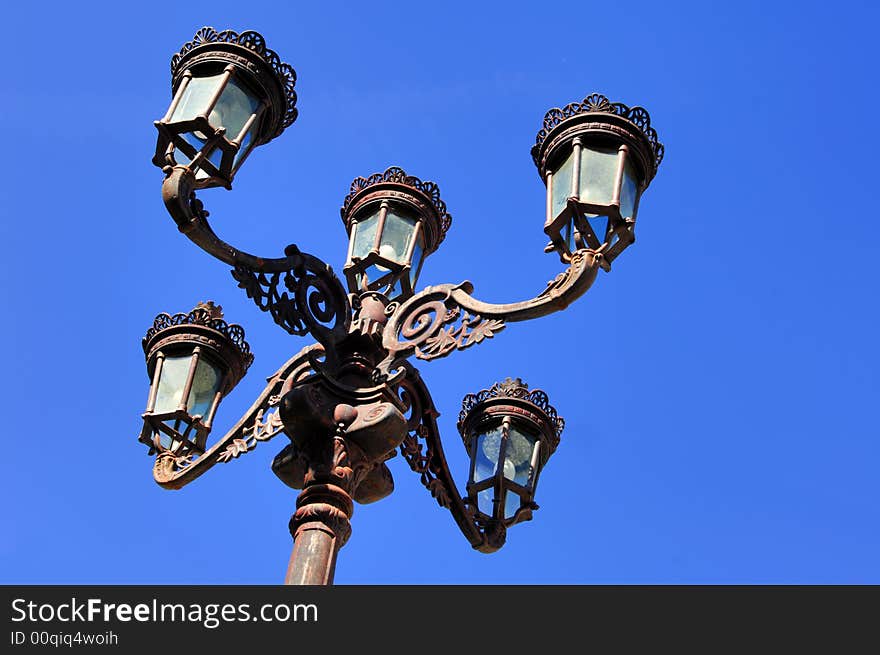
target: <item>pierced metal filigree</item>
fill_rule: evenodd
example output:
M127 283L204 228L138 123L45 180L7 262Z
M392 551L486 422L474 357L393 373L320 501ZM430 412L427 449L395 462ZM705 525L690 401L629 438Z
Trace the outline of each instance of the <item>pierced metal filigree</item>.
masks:
M459 415L458 422L460 427L468 415L476 405L491 398L517 398L528 401L538 407L546 414L554 428L557 436L561 435L565 425L564 419L558 416L556 409L550 404L548 395L541 389L529 390L528 385L518 378L506 378L506 379L474 394L467 394L462 401L462 408Z
M295 121L298 115L296 107L297 95L294 89L297 77L294 68L289 64L283 62L277 53L267 47L263 36L254 31L237 32L233 30L224 30L218 33L213 27L203 27L195 35L192 40L183 45L179 52L172 57L171 64L172 75L176 75L182 57L197 47L214 43L230 43L248 48L256 54L268 64L277 76L284 90L286 105L280 127L273 137L278 135Z
M239 285L261 310L269 312L277 324L291 334L299 336L310 332L320 343L328 346L335 340L344 336L347 332L351 313L347 295L331 267L316 259L305 255L290 247L287 251L291 266L288 270L265 273L253 270L241 263L233 269L232 275Z
M552 130L563 121L576 115L593 112L613 113L629 121L638 127L650 144L653 154L655 171L659 166L664 156L664 147L660 142L656 131L651 125L650 117L647 110L639 106L630 107L622 103L613 103L602 94L594 93L589 95L579 102L573 102L561 108L552 108L544 116L542 129L537 133L536 144L532 147L531 154L536 165L540 165L539 154L541 146Z
M503 545L503 530L499 533L496 525L487 523L478 518L457 490L446 460L436 419L440 415L435 408L429 392L418 371L408 363L404 363L406 374L399 384L399 398L406 408L408 434L399 447L399 451L412 470L418 474L421 482L441 507L448 509L462 533L474 548L483 552L493 552Z
M162 313L156 316L152 327L147 332L142 341L143 347L146 353L150 341L157 333L170 327L180 325L200 325L208 327L219 332L228 338L241 355L245 371L253 361L254 357L246 340L244 330L240 325L228 323L217 315L220 308L210 303L205 303L186 313L178 313L174 314Z

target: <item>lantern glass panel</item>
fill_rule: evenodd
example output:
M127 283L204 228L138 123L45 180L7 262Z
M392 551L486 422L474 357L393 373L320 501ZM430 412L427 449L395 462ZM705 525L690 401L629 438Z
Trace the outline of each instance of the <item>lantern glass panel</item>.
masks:
M173 412L179 407L191 364L192 356L179 356L175 357L166 357L163 362L153 413ZM220 386L221 378L220 370L202 357L197 364L192 386L186 405L187 412L191 415L206 415Z
M166 357L163 362L153 412L162 413L174 411L179 405L189 369L192 356L179 356L177 357Z
M497 469L503 437L502 427L499 425L478 435L474 445L472 482L477 483L493 477ZM494 491L491 487L478 492L477 496L478 510L486 515L493 516Z
M512 518L521 505L521 496L512 490L508 490L505 497L504 518L508 519Z
M377 264L368 267L364 272L360 272L355 275L358 287L359 289L362 285L364 274L367 278L367 284L370 285L388 274L390 269ZM389 290L385 291L389 298L394 298L400 295L402 292L399 276L395 281L393 287Z
M181 446L181 442L175 439L172 439L169 435L165 433L160 431L158 432L159 442L162 447L168 450L177 450ZM167 421L165 423L170 425L172 423Z
M565 207L568 199L571 195L572 176L574 169L574 152L571 152L558 168L553 173L551 180L551 216L556 218Z
M242 139L239 151L236 153L233 164L233 170L237 170L245 157L251 148L256 136L258 121L254 121L254 123Z
M530 478L532 458L537 441L535 436L511 424L508 434L508 442L505 449L504 476L522 486L527 486Z
M352 258L365 258L372 249L375 243L376 233L378 222L378 211L367 218L356 223L351 237L354 242L352 253Z
M413 253L410 271L410 286L414 289L420 272L423 256L423 239L419 238L416 243L414 248Z
M208 117L209 122L214 128L223 127L226 131L226 137L231 140L237 139L248 120L258 109L260 104L258 99L233 77L228 82L215 106Z
M414 232L417 221L394 210L388 209L381 239L380 255L385 258L401 264L405 264L407 251Z
M191 120L205 113L225 74L221 74L205 77L192 77L184 90L180 101L174 111L169 122L175 122Z
M197 364L192 387L187 403L187 412L192 416L198 415L204 417L208 414L220 386L222 377L219 369L202 357L200 357Z
M607 234L608 218L605 216L601 216L587 214L585 217L594 233L600 244L604 242Z
M624 172L620 194L620 209L621 217L626 218L634 218L637 199L638 197L638 180L633 166L628 157L624 167Z
M508 434L508 440L505 448L504 477L524 487L528 487L532 474L532 458L538 442L535 436L511 423ZM520 494L508 489L505 499L504 516L508 519L513 517L521 503Z
M609 150L584 147L581 152L579 198L581 202L605 205L612 203L618 167L619 154L617 149Z
M194 148L197 152L200 151L207 141L205 138L200 137L201 132L191 132L182 134L182 138ZM216 146L210 152L206 157L219 171L222 159L222 150ZM192 159L179 149L175 148L173 155L175 163L186 166L190 165ZM200 167L195 172L196 179L205 179L210 176Z

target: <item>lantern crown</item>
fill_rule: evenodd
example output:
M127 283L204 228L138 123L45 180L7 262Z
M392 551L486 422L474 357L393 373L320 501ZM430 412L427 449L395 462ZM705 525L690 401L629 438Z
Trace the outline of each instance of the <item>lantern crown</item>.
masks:
M527 383L523 382L520 378L507 378L474 394L467 394L462 401L462 407L458 418L457 427L463 438L467 440L467 426L470 422L468 419L480 413L478 410L494 404L502 404L511 400L524 401L530 405L530 409L536 409L539 417L545 419L544 423L549 428L548 432L554 436L554 448L558 442L565 425L564 419L559 416L555 408L550 404L548 395L542 390L538 389L529 390Z
M244 330L240 325L227 323L223 318L222 307L211 301L198 303L190 312L173 314L161 313L156 316L152 326L148 330L142 341L143 350L148 360L159 349L182 340L192 332L203 333L205 338L213 339L214 345L223 358L229 363L237 378L242 377L253 361L254 357L246 340Z

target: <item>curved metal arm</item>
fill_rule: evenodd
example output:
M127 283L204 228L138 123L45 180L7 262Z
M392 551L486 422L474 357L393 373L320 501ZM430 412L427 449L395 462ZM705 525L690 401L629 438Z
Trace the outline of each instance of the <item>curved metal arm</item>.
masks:
M268 441L284 429L277 407L286 383L300 379L312 371L310 360L322 351L321 345L313 344L301 350L268 379L267 385L252 405L232 428L208 450L196 458L193 452L179 457L170 452L160 453L155 460L153 475L157 484L167 489L179 489L195 479L218 463L225 463L254 449L259 442Z
M508 323L541 317L565 308L590 288L603 262L602 248L598 250L582 249L572 255L569 267L550 282L545 290L534 298L523 302L503 304L492 304L479 301L470 295L473 289L471 283L466 281L458 285L448 284L428 287L395 309L384 329L382 337L387 356L377 367L379 376L387 376L399 368L401 363L413 353L418 359L429 360L445 356L456 350L464 349L491 337Z
M331 267L316 257L299 251L293 244L287 247L283 258L265 259L237 250L219 238L212 230L207 220L208 214L195 194L195 176L186 166L175 166L168 171L162 189L163 200L168 211L182 233L206 252L233 267L233 276L261 310L270 312L275 322L291 334L302 335L308 332L326 347L348 334L351 317L351 309L346 291Z
M419 474L422 483L441 506L449 510L462 533L474 549L487 553L495 552L504 545L506 534L505 526L500 523L483 523L477 520L475 514L458 492L444 455L439 429L435 419L440 415L435 408L429 392L417 369L407 362L403 362L406 373L400 383L400 398L408 408L408 434L398 449L412 470Z

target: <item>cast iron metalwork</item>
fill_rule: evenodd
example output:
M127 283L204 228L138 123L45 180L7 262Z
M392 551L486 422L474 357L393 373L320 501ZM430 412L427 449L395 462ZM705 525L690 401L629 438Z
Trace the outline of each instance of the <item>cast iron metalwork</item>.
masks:
M273 460L272 470L287 486L301 490L290 525L295 545L285 582L293 584L331 584L338 552L350 536L353 502L372 503L392 493L394 484L386 461L399 453L440 506L448 509L463 535L475 549L489 553L503 546L508 525L530 517L535 506L529 495L514 521L489 520L475 508L473 494L463 496L456 487L441 442L437 411L423 378L408 359L433 360L487 341L512 323L542 317L565 308L591 288L600 268L606 268L605 247L580 247L565 258L566 267L533 298L506 304L485 303L475 298L471 282L430 286L392 298L376 289L357 288L348 293L329 265L290 244L282 257L264 258L246 253L221 240L211 229L192 170L185 165L166 166L162 192L165 205L180 231L201 248L230 267L239 287L286 332L298 336L308 334L317 342L301 350L270 377L264 390L237 423L210 447L159 451L154 468L154 480L164 488L179 489L219 463L229 463L283 432L290 441ZM654 175L664 153L645 109L623 106L595 93L581 102L548 112L531 154L544 180L547 158L561 137L589 122L629 143L636 149L647 181ZM369 203L407 201L419 211L418 229L425 229L425 254L435 251L452 223L437 185L392 167L382 173L354 179L340 212L350 234L359 208ZM284 89L283 97L274 98L275 136L295 119L294 70L275 55L256 32L217 31L206 27L171 60L174 84L186 65L205 53L235 55L243 47L250 53L250 63L260 62ZM510 381L465 397L459 424L466 443L471 414L495 405L529 414L541 438L543 463L557 444L563 423L542 393ZM243 334L227 328L232 343L243 343Z

